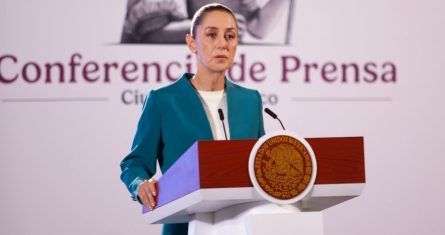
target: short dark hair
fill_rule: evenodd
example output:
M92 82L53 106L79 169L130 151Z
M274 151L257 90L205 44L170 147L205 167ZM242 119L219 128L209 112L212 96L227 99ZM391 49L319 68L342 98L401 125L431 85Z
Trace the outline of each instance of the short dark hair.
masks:
M197 10L192 19L190 31L191 37L195 38L197 27L198 26L200 25L203 18L207 13L214 11L223 11L228 13L234 18L238 28L237 20L236 19L235 15L232 10L228 7L222 4L216 3L213 3L202 6L200 9Z

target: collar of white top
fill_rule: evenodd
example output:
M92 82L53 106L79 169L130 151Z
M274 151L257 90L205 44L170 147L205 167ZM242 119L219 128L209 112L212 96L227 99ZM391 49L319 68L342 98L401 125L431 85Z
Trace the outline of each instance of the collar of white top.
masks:
M224 88L223 90L215 91L207 91L197 90L198 92L201 96L210 97L219 97L223 96L223 95L225 91Z

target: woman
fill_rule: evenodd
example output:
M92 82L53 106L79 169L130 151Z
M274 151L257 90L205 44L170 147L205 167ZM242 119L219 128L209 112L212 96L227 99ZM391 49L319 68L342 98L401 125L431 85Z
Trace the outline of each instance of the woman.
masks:
M156 180L152 178L156 170L156 160L159 161L161 171L165 172L196 140L218 140L225 139L223 130L216 111L221 108L227 117L226 125L230 139L256 139L264 135L261 98L257 91L244 88L234 84L226 79L225 74L232 65L238 43L238 28L234 14L230 9L220 4L210 4L204 6L197 11L193 18L190 34L186 34L186 43L191 52L196 55L197 65L196 74L186 73L176 82L160 89L151 91L146 100L132 147L132 151L121 162L121 178L135 199L139 199L147 208L154 209L156 201ZM163 226L163 234L187 234L188 224L169 224Z

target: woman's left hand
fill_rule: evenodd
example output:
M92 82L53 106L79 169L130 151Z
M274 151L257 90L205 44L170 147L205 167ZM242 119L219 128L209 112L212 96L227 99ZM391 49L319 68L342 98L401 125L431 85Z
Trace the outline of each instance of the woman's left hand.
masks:
M139 187L138 190L138 196L144 205L146 207L152 210L155 208L156 204L156 199L157 193L156 186L157 182L156 179L152 178L151 179L143 181Z

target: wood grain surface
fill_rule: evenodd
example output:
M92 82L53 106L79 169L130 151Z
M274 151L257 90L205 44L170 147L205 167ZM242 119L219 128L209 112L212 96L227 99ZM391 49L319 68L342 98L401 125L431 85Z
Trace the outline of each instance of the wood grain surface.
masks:
M234 140L230 141L200 141L198 144L200 171L200 188L239 187L252 187L248 172L248 161L251 150L256 142L256 140ZM364 141L363 137L335 137L333 138L306 138L313 149L316 156L318 169L315 184L365 183Z

